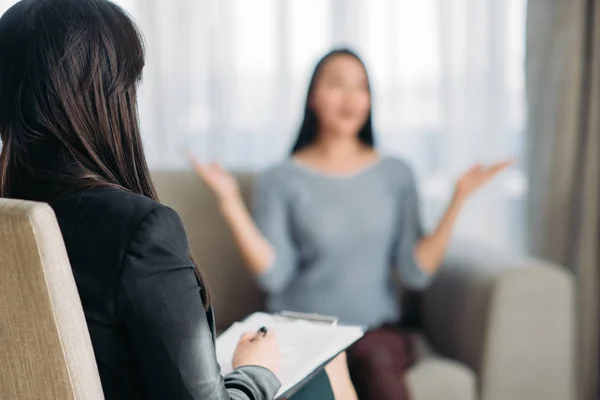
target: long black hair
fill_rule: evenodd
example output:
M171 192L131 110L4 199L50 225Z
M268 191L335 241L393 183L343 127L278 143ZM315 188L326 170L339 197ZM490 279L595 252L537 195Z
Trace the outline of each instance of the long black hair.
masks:
M306 100L304 117L296 140L291 153L293 154L311 145L316 140L318 129L318 121L316 113L311 108L310 103L318 77L324 66L330 59L336 56L343 55L350 56L359 61L367 73L365 65L361 58L352 50L345 48L332 50L320 59L316 65L310 81ZM375 143L372 124L372 112L370 107L367 119L360 131L358 137L361 142L369 147L373 147ZM368 83L369 94L371 94L371 85Z
M67 192L101 186L117 187L158 201L144 154L140 133L137 105L137 86L141 79L144 65L144 49L141 35L128 15L116 5L106 0L22 0L10 8L0 19L0 138L3 142L0 157L0 196L52 203ZM210 304L208 290L202 290L205 308ZM201 284L206 288L200 272L196 269Z

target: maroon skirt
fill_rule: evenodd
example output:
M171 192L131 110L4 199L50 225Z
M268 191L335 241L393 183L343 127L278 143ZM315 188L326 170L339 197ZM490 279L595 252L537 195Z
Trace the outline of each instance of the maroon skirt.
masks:
M347 351L348 366L352 380L360 400L409 400L409 393L405 381L405 372L415 363L415 357L411 333L392 325L385 325L379 328L369 331Z

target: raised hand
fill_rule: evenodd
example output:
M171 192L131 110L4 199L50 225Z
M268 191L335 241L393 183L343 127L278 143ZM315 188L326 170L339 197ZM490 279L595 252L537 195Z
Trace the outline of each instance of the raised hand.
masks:
M195 172L220 201L226 201L240 196L239 184L234 177L217 163L212 163L206 164L202 163L190 156L189 158L192 163Z
M455 187L455 199L465 200L474 192L485 185L489 182L502 171L513 164L513 160L509 160L498 163L486 167L480 164L476 164L464 173L458 180Z

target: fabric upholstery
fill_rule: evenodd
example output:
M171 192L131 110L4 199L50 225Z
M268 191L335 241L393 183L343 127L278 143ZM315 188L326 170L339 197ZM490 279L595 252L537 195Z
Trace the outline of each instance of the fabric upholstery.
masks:
M0 399L34 400L47 399L101 400L103 396L92 347L83 312L60 231L53 212L48 205L14 200L0 199Z
M417 335L415 339L415 344L418 362L407 374L406 379L407 385L410 389L412 398L419 400L473 400L477 399L477 379L475 373L463 363L443 357L435 353L422 335Z
M425 337L435 351L425 346L415 366L408 372L407 380L415 400L498 400L572 400L573 376L573 280L571 275L551 264L495 253L469 245L455 245L432 287L423 296L422 318L425 329ZM238 251L210 193L190 171L154 171L153 176L161 201L177 210L183 219L196 261L205 272L213 293L218 328L223 329L252 312L263 308L263 297L243 267ZM249 200L254 177L250 174L237 174L245 199Z
M462 362L475 371L478 377L482 400L521 399L574 400L574 282L570 274L560 267L537 260L515 257L463 243L454 245L436 282L424 295L422 316L426 333L436 349L446 356Z

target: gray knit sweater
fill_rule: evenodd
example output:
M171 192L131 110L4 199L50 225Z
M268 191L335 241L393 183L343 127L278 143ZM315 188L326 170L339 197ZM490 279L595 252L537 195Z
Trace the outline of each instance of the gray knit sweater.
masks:
M404 162L396 158L382 157L378 162L355 174L339 176L325 174L291 159L263 173L258 179L253 204L254 218L261 231L274 247L276 254L275 262L257 280L269 296L268 305L271 312L286 310L319 313L339 317L342 322L374 327L383 323L397 321L401 313L397 287L392 277L392 272L397 272L404 286L416 289L424 288L431 281L431 276L420 269L414 257L415 246L423 234L419 220L418 197L412 172Z

